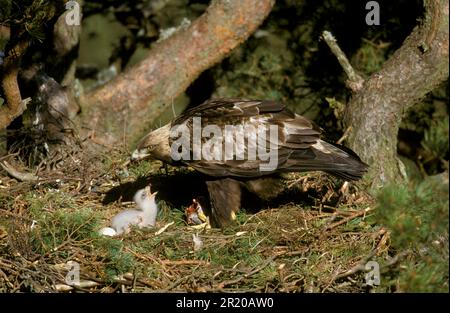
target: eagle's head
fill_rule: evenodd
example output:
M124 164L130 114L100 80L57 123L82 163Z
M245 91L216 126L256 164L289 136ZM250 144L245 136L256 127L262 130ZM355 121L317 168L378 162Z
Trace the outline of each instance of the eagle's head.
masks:
M144 159L149 157L163 161L167 163L172 163L170 152L170 146L169 142L170 130L171 124L170 123L151 132L141 139L137 146L136 150L132 153L131 160L136 161Z

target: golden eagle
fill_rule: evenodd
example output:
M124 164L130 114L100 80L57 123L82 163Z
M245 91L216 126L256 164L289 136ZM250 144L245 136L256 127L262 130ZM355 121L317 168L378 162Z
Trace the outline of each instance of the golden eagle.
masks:
M210 218L212 226L223 227L231 222L240 206L242 185L265 200L275 196L279 191L277 174L285 172L322 171L348 181L359 180L368 168L352 150L336 144L332 144L320 139L321 129L311 121L292 112L279 102L266 100L214 99L186 111L168 124L151 132L142 138L132 156L132 160L138 160L149 156L173 165L187 165L208 176L206 182L210 200Z

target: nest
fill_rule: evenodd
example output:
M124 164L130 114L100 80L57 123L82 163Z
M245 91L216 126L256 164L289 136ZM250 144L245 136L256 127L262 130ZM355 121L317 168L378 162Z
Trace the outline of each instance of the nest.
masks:
M319 173L286 175L285 179L286 191L279 198L265 204L264 209L254 213L244 209L238 213L236 225L223 230L188 226L183 211L201 191L195 174L188 170L172 168L166 171L160 162L143 162L139 164L126 164L128 154L123 151L112 151L99 155L86 150L65 159L59 170L39 171L39 181L25 182L4 175L0 177L0 291L5 292L180 292L363 292L372 288L364 282L364 266L369 259L385 260L388 256L389 233L369 220L373 201L354 185L346 185ZM112 238L99 235L98 230L108 224L114 214L133 205L130 201L134 192L149 183L158 191L160 210L155 228L139 229L133 228L130 234ZM193 234L201 241L194 247ZM24 166L17 159L13 167ZM182 186L173 186L178 181Z

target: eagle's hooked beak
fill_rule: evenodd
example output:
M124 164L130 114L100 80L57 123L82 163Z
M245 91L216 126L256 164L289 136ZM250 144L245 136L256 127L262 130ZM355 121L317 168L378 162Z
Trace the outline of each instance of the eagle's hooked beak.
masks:
M171 148L169 144L170 133L171 123L165 125L151 132L144 136L138 144L136 150L132 154L129 161L138 161L149 157L169 163L172 161L171 154Z
M138 149L134 150L131 156L131 161L137 161L142 160L149 157L151 155L148 148L140 148L142 149Z

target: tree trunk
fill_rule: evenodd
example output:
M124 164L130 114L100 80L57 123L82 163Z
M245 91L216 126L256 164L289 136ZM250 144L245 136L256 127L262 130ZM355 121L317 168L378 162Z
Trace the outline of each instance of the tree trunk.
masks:
M371 167L367 179L372 190L389 183L399 183L403 181L405 176L402 163L397 157L397 137L400 123L405 112L414 104L447 78L449 74L449 0L427 0L425 4L425 18L421 24L415 28L402 45L383 66L379 72L372 75L352 97L346 108L345 121L346 125L351 127L348 139L349 146Z
M174 98L181 94L200 73L223 59L230 51L248 38L264 20L271 10L275 0L243 0L237 1L215 0L203 15L196 20L188 27L180 30L167 39L155 45L146 58L135 66L118 76L112 81L92 92L86 96L83 119L89 128L94 131L96 141L105 144L112 145L124 140L126 145L134 143L160 114L171 104Z

